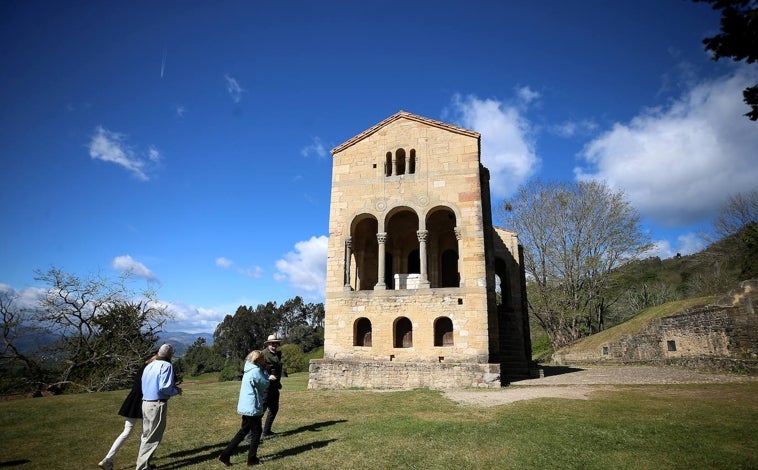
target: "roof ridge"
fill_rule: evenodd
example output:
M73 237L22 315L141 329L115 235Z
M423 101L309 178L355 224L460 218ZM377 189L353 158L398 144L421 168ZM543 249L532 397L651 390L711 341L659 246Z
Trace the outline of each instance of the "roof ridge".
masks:
M425 117L401 110L394 114L332 149L330 152L333 155L351 146L376 132L383 127L401 118L404 118L428 124L433 126L442 128L457 133L472 136L470 137L480 138L480 134L474 131L433 119Z

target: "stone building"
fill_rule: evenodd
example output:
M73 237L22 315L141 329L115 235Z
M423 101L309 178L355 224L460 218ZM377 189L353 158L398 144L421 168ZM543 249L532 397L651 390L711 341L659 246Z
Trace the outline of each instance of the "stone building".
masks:
M653 320L639 331L623 335L615 340L601 342L593 341L596 347L587 348L581 342L555 352L553 358L558 364L636 364L673 365L698 369L736 371L758 373L758 321L754 307L758 302L758 279L751 279L742 282L725 296L712 304L692 307L665 317Z
M480 162L480 135L473 131L401 111L331 150L333 161L326 288L324 359L311 361L309 388L498 387L510 377L528 376L531 354L521 253L516 234L492 225L488 170Z

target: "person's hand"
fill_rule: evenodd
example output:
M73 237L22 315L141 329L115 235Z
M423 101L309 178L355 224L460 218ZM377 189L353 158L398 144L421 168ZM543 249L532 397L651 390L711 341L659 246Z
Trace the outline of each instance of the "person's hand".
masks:
M269 381L275 381L277 380L276 376L272 375L269 376Z

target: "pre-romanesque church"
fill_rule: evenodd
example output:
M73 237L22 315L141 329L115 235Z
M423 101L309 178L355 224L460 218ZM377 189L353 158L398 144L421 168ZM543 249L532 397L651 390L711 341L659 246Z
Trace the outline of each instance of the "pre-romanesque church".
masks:
M517 234L492 225L488 170L481 163L480 133L402 111L391 116L331 150L333 160L326 287L324 359L311 361L309 388L412 388L499 387L510 378L528 376L531 356L522 259Z

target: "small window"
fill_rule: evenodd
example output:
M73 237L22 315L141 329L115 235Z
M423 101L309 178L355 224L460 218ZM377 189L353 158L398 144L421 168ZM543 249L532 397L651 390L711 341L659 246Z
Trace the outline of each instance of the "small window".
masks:
M609 350L608 346L603 346L602 349L602 353L603 355L607 355L609 354Z
M404 175L406 171L406 155L404 149L398 149L396 152L396 175Z
M410 151L410 155L408 163L408 173L411 174L415 174L416 172L416 154L415 149L411 149Z
M434 323L434 346L439 347L450 346L454 346L453 337L453 325L451 319L447 317L438 317Z
M359 318L355 323L354 346L368 347L372 347L372 326L370 321L366 318Z
M670 352L674 352L677 350L676 345L676 341L672 340L668 340L667 343L667 350Z
M395 331L394 348L408 348L413 347L412 324L410 320L405 317L400 317L395 323Z
M390 177L388 176L392 176L392 156L391 152L387 152L386 154L385 165L384 164L385 172L385 176Z

